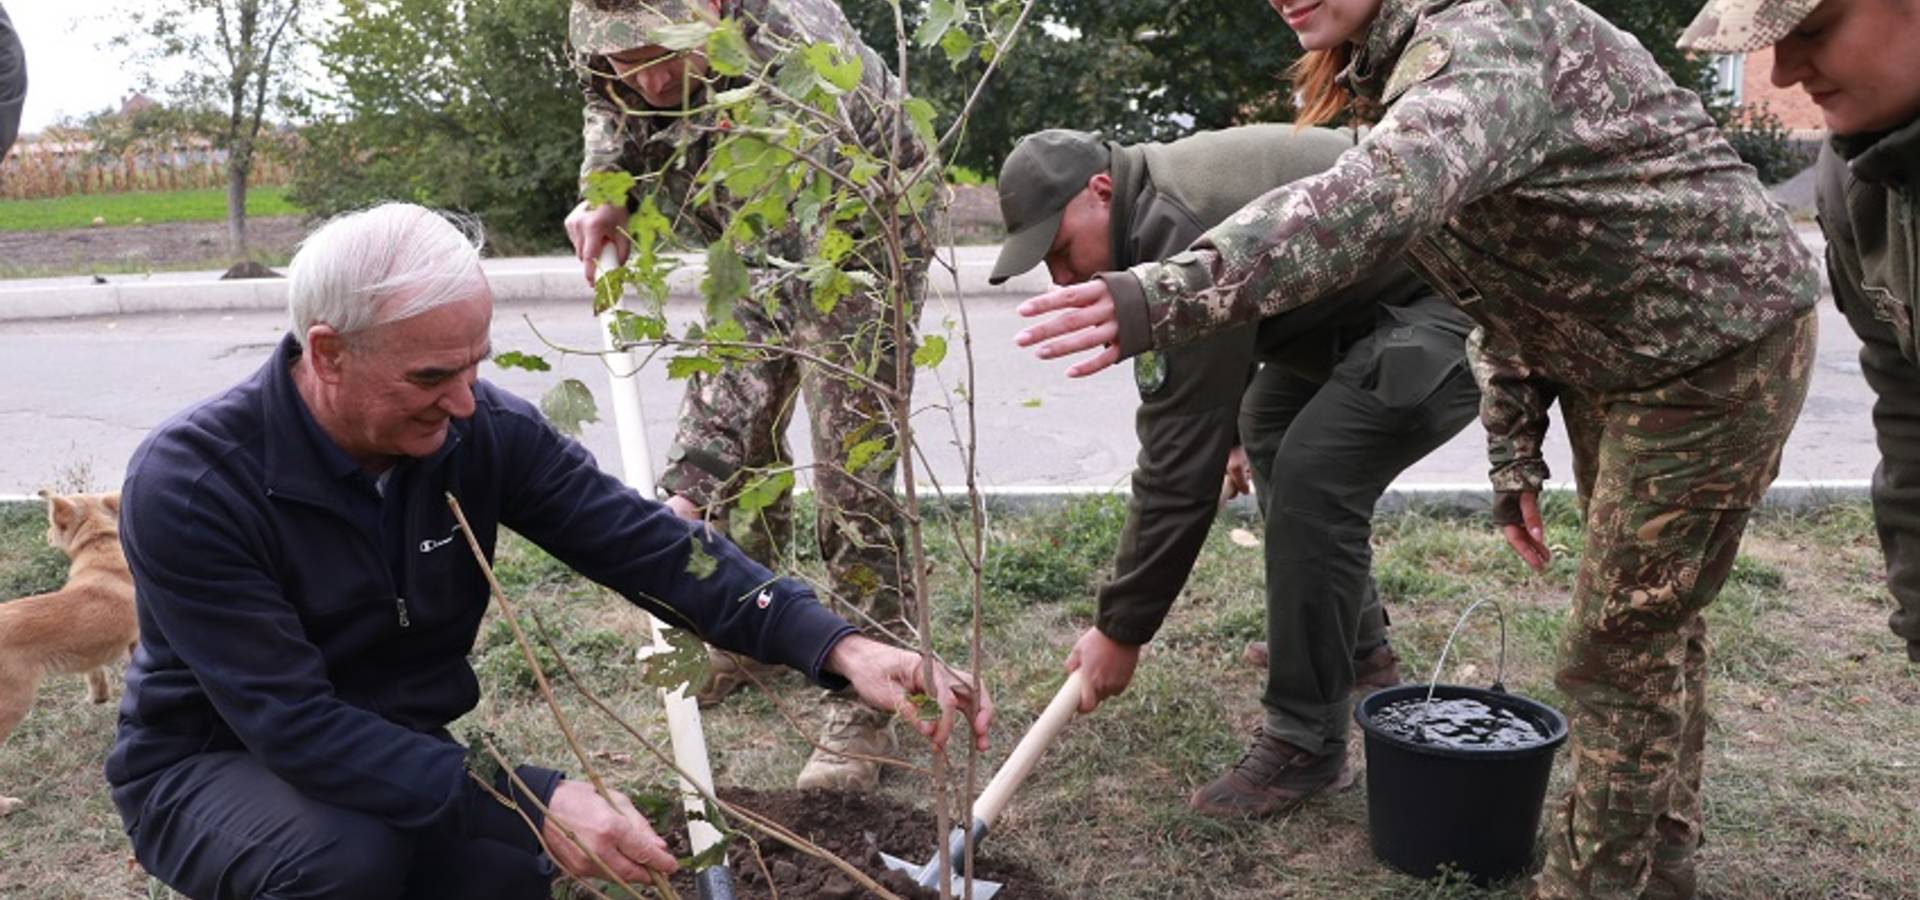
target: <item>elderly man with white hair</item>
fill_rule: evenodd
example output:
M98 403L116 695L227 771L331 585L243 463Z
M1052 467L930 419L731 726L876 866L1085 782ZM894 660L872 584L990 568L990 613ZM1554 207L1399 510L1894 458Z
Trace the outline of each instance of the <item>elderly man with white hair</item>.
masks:
M626 881L675 868L665 843L621 796L608 803L584 783L524 764L485 787L471 778L447 725L476 706L480 686L467 660L490 595L445 498L455 496L489 556L504 525L651 613L734 652L795 667L825 686L850 684L867 704L912 716L908 694L923 691L942 701L940 719L916 723L937 743L960 713L982 747L991 702L968 702L960 674L936 665L936 684L923 684L920 656L870 640L818 604L806 585L773 576L734 547L601 472L585 449L557 433L530 404L477 378L488 355L492 301L474 237L429 209L392 203L330 221L306 240L290 267L291 330L255 375L159 426L134 455L123 493L122 538L136 582L142 639L131 664L107 776L139 862L188 897L547 897L554 873L601 874L567 830ZM487 788L516 798L535 828L490 796Z

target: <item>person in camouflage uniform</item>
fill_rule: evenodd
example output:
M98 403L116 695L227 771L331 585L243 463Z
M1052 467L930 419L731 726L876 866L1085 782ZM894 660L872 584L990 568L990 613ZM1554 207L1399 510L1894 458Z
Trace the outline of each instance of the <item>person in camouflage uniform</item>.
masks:
M1378 125L1327 172L1270 192L1206 234L1185 253L1028 300L1023 313L1066 312L1019 335L1043 357L1099 349L1068 372L1081 376L1148 349L1169 346L1313 302L1401 254L1479 324L1467 350L1481 388L1498 522L1516 551L1538 569L1550 559L1536 503L1547 469L1539 449L1557 398L1573 443L1587 533L1555 679L1571 706L1573 784L1549 826L1546 866L1530 889L1536 898L1691 897L1705 719L1705 608L1724 584L1749 514L1777 472L1779 454L1804 398L1815 342L1816 267L1785 216L1718 132L1696 96L1675 86L1638 42L1573 0L1273 0L1312 52L1303 71L1339 74L1303 83L1306 110L1327 113L1327 98L1353 98L1379 114Z
M839 114L874 156L914 167L927 153L886 103L899 88L883 61L863 43L836 4L818 0L573 0L569 26L570 53L584 93L582 194L594 173L626 172L640 179L625 206L580 203L566 225L589 279L604 242L626 251L623 227L643 198L650 198L680 233L708 242L719 239L742 199L716 188L711 199L696 199L696 178L711 148L704 136L725 125L699 98L747 83L712 75L698 52L671 53L656 42L655 30L706 15L739 19L753 58L769 61L781 48L820 41L861 63L860 84L842 99ZM892 495L895 453L881 452L856 472L839 465L856 443L877 440L892 448L895 434L884 399L875 392L787 354L730 363L718 374L695 374L688 384L660 488L671 507L687 518L712 517L724 527L727 507L758 475L793 465L786 436L797 397L804 396L812 426L818 547L828 570L830 603L857 623L897 640L906 635L900 521ZM803 281L762 266L754 271L757 298L770 288L780 300L772 314L759 300L744 300L731 311L750 342L781 343L893 385L896 373L891 280L882 272L836 304L817 306ZM894 752L887 718L841 697L828 696L825 736L800 775L800 787L870 789L878 783L879 765L867 759ZM790 498L783 494L775 504L727 530L749 555L778 570L778 552L792 537ZM709 704L751 679L745 662L717 654L700 699ZM923 294L930 247L915 243L904 290L909 341ZM807 255L803 232L795 225L768 238L766 255L797 261Z
M1823 146L1816 166L1819 219L1826 241L1827 268L1836 303L1861 341L1861 371L1877 396L1872 414L1881 456L1870 487L1875 521L1887 568L1887 585L1896 602L1888 625L1905 644L1909 662L1920 663L1920 358L1920 188L1920 32L1920 0L1712 0L1681 39L1683 48L1736 54L1775 45L1774 84L1803 86L1821 109L1832 134Z

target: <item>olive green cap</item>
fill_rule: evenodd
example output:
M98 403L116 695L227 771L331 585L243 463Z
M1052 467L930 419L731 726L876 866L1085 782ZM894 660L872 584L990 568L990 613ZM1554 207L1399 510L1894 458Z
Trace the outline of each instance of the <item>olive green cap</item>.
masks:
M649 34L660 28L692 21L706 12L704 0L572 0L569 17L569 40L576 52L592 55L607 55L661 43Z
M1822 0L1709 0L1679 39L1678 46L1684 49L1712 53L1746 53L1770 46L1787 36Z
M1053 128L1022 137L1003 164L997 182L1000 210L1008 233L988 282L996 285L1042 264L1057 234L1064 209L1073 198L1086 188L1089 178L1108 169L1110 150L1099 134Z

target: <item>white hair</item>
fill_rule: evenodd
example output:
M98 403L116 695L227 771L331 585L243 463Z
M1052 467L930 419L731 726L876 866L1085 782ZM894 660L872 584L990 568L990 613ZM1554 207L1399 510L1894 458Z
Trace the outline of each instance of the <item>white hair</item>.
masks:
M289 309L291 329L304 350L309 328L324 323L343 335L416 316L450 303L471 299L487 289L479 258L484 235L477 219L446 215L414 204L388 203L334 217L303 240L289 267Z

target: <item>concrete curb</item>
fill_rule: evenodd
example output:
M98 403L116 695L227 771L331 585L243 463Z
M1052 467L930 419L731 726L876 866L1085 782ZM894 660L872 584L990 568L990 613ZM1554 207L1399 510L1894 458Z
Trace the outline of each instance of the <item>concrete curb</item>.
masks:
M217 272L106 276L106 283L90 283L74 278L0 280L0 322L204 311L274 311L286 309L287 281L283 279L219 280ZM593 295L577 263L566 257L484 259L483 264L498 305L540 302L590 302ZM958 272L958 288L969 297L1026 298L1051 286L1041 269L997 286L986 284L998 246L956 247L955 266ZM681 265L667 278L670 300L697 300L705 266L699 256L680 254ZM951 292L955 283L952 274L936 269L932 289L939 293Z
M1492 496L1486 486L1458 483L1393 485L1376 506L1381 514L1417 511L1451 515L1466 515L1489 511ZM1826 481L1776 481L1762 502L1761 508L1770 511L1809 512L1837 504L1863 502L1868 499L1869 482L1864 480L1834 480ZM983 489L990 510L1022 512L1054 508L1072 500L1090 497L1127 496L1127 487L1065 486L1035 485ZM1244 496L1229 503L1228 509L1250 517L1256 512L1251 498ZM38 496L23 494L0 494L0 504L43 502ZM1571 486L1557 484L1548 486L1550 492L1570 492ZM945 505L957 507L963 502L959 495L945 500ZM927 494L922 501L940 503L940 499Z

